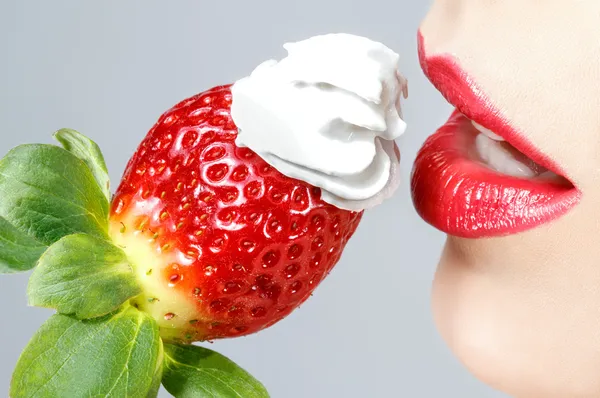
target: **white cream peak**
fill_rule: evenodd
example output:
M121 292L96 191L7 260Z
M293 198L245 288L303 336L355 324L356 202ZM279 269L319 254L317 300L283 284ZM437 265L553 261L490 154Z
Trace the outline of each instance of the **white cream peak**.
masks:
M321 188L323 200L342 209L358 211L375 206L391 196L399 185L399 156L394 140L404 133L407 124L401 119L400 97L407 94L407 83L398 70L399 55L382 44L363 37L347 34L327 34L284 45L289 55L280 61L270 60L259 65L250 75L236 82L232 88L232 118L239 130L236 145L248 147L283 174Z

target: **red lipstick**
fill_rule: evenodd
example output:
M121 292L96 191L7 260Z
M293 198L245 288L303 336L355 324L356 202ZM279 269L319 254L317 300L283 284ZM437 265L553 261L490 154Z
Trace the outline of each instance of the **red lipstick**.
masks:
M425 52L423 38L419 33L419 57L423 71L430 81L456 109L446 124L428 138L419 152L413 168L411 184L413 202L420 216L427 222L450 235L468 238L478 238L500 236L521 232L551 221L564 214L579 202L580 192L567 179L560 167L528 141L520 132L507 121L469 75L463 71L452 57L445 55L428 56ZM471 120L501 137L516 150L542 167L562 177L550 180L542 178L524 178L503 174L485 165L473 155L475 138L479 132L473 127Z

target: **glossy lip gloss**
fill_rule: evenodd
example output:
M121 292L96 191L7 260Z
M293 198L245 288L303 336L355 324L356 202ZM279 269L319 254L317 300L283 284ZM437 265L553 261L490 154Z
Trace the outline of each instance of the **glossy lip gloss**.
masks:
M423 38L419 33L419 57L423 71L432 83L456 109L446 124L428 138L418 154L413 170L411 184L413 203L422 218L435 227L451 235L468 238L479 238L508 235L524 231L555 219L564 214L579 202L580 192L569 182L519 178L497 172L474 160L471 154L477 132L471 125L471 120L493 131L533 161L558 175L565 176L560 167L526 140L517 130L506 121L477 85L450 56L427 56L424 51Z

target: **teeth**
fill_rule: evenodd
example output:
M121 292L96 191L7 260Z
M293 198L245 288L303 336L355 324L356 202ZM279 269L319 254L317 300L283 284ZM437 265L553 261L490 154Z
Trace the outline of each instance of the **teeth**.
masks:
M482 161L486 163L489 167L501 173L517 177L526 178L530 178L534 177L538 174L526 164L515 158L514 153L507 148L505 144L496 140L488 138L486 134L479 134L475 139L475 145L478 153Z
M565 181L562 178L553 172L548 170L547 170L538 175L539 180L540 179L557 181Z
M471 121L473 125L480 133L475 138L475 147L480 159L490 168L504 174L522 178L532 178L553 181L562 181L561 177L538 164L533 161L513 147L501 137L490 130L480 125L475 122Z
M504 139L490 130L473 121L472 122L473 126L480 132L488 137L493 140L498 141L505 141Z

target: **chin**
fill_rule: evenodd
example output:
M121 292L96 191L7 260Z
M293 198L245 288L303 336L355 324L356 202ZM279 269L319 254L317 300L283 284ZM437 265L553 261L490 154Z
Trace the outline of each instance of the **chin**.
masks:
M433 284L432 295L432 307L435 323L443 339L456 356L473 375L493 388L518 398L600 398L600 296L597 272L585 273L591 267L569 264L567 259L547 250L547 242L541 244L540 238L554 234L551 227L512 237L478 240L448 237ZM568 279L570 270L583 273L576 278Z

